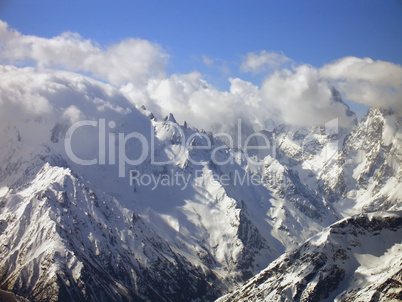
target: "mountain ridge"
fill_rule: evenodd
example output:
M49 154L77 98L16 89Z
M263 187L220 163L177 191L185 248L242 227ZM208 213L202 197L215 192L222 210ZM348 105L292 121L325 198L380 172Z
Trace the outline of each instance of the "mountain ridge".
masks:
M401 299L402 295L400 276L402 272L401 259L393 259L394 253L400 253L402 246L400 242L400 237L402 225L402 212L397 212L362 214L344 219L328 227L293 250L286 253L272 263L258 275L252 278L236 291L217 300L217 302L239 301L371 301L375 299L391 301ZM370 267L367 261L371 261L377 257L384 261L390 262L389 266L385 265L380 270L374 266ZM373 282L368 281L371 277L360 275L366 271L373 273L376 269L380 276ZM384 245L379 249L378 240ZM386 254L393 249L393 253ZM360 282L366 278L365 283Z
M232 146L212 132L200 131L185 124L179 125L172 114L160 121L144 107L134 107L111 87L84 77L73 77L68 73L56 73L40 79L35 92L53 105L52 112L61 115L59 119L49 114L40 114L34 118L17 119L0 132L0 241L2 245L0 267L0 287L36 301L72 299L79 301L136 300L186 301L213 300L232 290L288 252L350 213L384 209L400 209L398 190L401 183L400 166L400 122L392 112L374 108L350 133L332 121L321 127L305 128L275 125L269 129L257 132L245 123L239 140L243 146L246 140L242 135L264 135L269 143L269 151L249 151L232 142ZM365 201L364 189L380 190ZM71 127L81 120L88 123L72 132ZM139 164L132 164L143 155L146 146L149 151ZM391 206L381 207L381 196L390 197L384 201ZM71 154L83 162L98 162L94 164L81 165ZM373 146L364 149L364 142L371 142ZM262 146L255 136L251 143ZM362 150L359 158L354 157L357 150ZM359 187L347 187L360 181ZM70 155L65 149L71 143ZM353 194L358 197L355 205Z

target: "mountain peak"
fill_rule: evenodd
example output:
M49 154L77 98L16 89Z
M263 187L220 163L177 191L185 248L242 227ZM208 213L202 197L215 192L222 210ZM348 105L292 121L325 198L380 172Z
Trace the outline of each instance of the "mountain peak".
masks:
M169 122L174 123L176 124L177 122L173 114L171 113L169 113L164 119L165 122Z
M363 214L348 218L330 226L295 249L285 254L272 263L258 275L252 278L235 291L217 300L220 302L233 301L241 302L250 301L335 301L342 300L361 302L365 301L370 302L375 297L388 301L398 297L402 294L400 282L390 282L400 278L400 271L401 259L397 255L402 247L399 236L402 228L402 212L384 213ZM362 274L371 278L361 278ZM372 265L375 258L376 265Z

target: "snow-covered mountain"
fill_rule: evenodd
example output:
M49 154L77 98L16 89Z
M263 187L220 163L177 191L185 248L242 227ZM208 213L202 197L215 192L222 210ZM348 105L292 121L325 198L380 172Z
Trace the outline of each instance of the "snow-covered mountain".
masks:
M203 297L208 300L223 288L216 276L206 267L195 267L169 246L165 239L148 227L137 214L124 208L112 197L98 190L66 167L62 159L45 154L31 159L31 163L24 172L24 180L21 186L11 186L2 199L1 230L1 270L0 275L2 287L34 301L47 301L51 300L68 301L125 301L160 300L173 301Z
M388 109L372 108L362 119L357 126L348 136L341 151L329 161L321 172L319 187L329 201L333 202L340 212L351 215L365 211L390 210L400 209L402 200L402 143L401 118L392 110Z
M297 248L283 255L272 263L264 270L235 291L217 300L221 302L230 301L355 301L400 301L402 297L402 260L400 256L402 251L402 212L378 212L370 214L362 214L344 219L330 226L308 240Z
M170 301L200 298L209 299L216 296L256 273L288 248L321 229L322 216L305 214L279 194L262 185L236 185L229 183L222 184L212 179L213 175L233 175L242 179L249 173L237 164L230 166L216 166L211 163L209 153L199 155L191 148L185 151L203 160L201 165L195 165L182 158L170 165L165 165L162 169L145 162L138 170L149 175L167 175L174 172L181 172L189 182L186 188L178 186L154 187L135 184L131 188L125 181L118 190L117 173L114 180L110 170L98 178L93 176L91 182L78 175L68 163L48 146L39 153L26 154L22 138L13 127L9 132L16 135L3 150L4 165L1 170L2 176L2 234L0 238L5 247L2 251L2 283L4 288L34 300L61 299L68 297L75 300L94 299L93 293L98 293L97 286L102 288L102 295L106 301L115 295L128 298L136 295L153 300L158 299ZM172 121L161 122L154 122L158 138L165 139L161 147L171 150L176 146L172 138L179 139ZM99 166L87 168L85 175L101 174ZM99 189L107 185L106 175L111 179L111 194ZM335 219L334 214L329 210L326 219ZM43 292L43 287L54 288L51 292ZM194 134L198 133L192 129L183 129ZM166 275L160 275L161 268ZM180 290L184 285L188 290Z
M274 260L341 219L355 207L358 211L400 208L400 136L399 120L382 110L373 109L367 114L377 116L378 123L371 122L364 128L367 118L363 119L352 132L337 127L336 123L314 128L298 128L267 121L271 126L259 131L255 137L265 137L270 146L267 150L250 152L237 144L247 141L243 138L256 132L245 124L236 136L236 144L228 144L227 138L177 123L173 114L159 120L143 107L134 106L116 89L83 76L67 72L40 72L31 68L2 67L0 86L2 100L15 115L15 121L0 128L0 288L35 301L144 301L211 301L232 290L268 266ZM368 187L385 198L388 206L370 208L361 206L365 191ZM373 143L379 142L379 150L375 156L365 144L370 138ZM38 107L26 110L26 102L36 98ZM365 180L354 187L350 179ZM380 199L372 197L368 202L374 205ZM374 170L363 170L364 165L372 165ZM358 191L356 204L352 190ZM262 143L255 138L250 145ZM77 121L85 124L74 129ZM6 85L10 79L14 79L13 85Z

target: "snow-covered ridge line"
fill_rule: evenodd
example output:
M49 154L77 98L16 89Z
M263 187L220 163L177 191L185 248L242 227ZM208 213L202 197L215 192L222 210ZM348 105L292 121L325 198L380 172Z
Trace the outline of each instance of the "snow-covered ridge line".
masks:
M362 249L370 248L357 232L356 242L339 238L342 223L354 227L351 218L340 219L356 213L362 213L362 223L391 220L394 214L371 212L401 209L401 145L400 120L390 111L373 108L352 131L337 127L337 123L309 128L278 124L274 121L266 121L267 129L257 131L245 122L228 133L236 140L231 144L215 137L213 132L200 131L185 124L179 125L172 114L159 121L145 108L132 106L123 95L108 85L66 72L57 72L37 78L33 69L21 70L9 67L10 76L33 81L32 90L17 85L16 91L9 87L6 102L16 113L15 123L0 128L0 243L0 286L35 301L54 300L97 300L95 293L102 292L105 301L127 299L171 301L186 300L213 300L271 265L287 266L286 257L300 250L300 242L309 242L306 258L315 269L324 269L326 274L349 274L342 265L325 266L326 260L339 256L350 259L352 266L366 261L353 244L360 241ZM117 157L119 153L119 132L126 138L129 133L140 133L148 144L154 143L153 152L137 165L126 164L125 177L121 177ZM73 133L72 146L73 153L83 159L98 159L97 164L82 166L66 154L65 140L69 127L78 121L97 122L96 126L85 126ZM265 136L270 146L269 152L252 151L247 161L244 148L236 148L255 133ZM185 186L144 184L141 180L166 178L180 174L187 182ZM127 157L134 159L141 155L141 141L132 138L124 145ZM27 112L23 105L32 97L37 97L36 107ZM287 286L293 294L298 291L296 279L289 278ZM235 181L247 176L255 177L256 183ZM138 178L130 184L130 172L138 170ZM107 129L102 143L98 132L102 127ZM396 244L389 253L398 255ZM152 153L155 160L165 164L157 166L152 160ZM364 267L359 270L367 272L375 268ZM105 147L106 153L101 155L99 146ZM283 263L271 262L280 258ZM258 145L259 140L249 140Z
M308 240L299 247L283 255L272 263L258 275L252 278L235 291L218 299L219 302L234 301L324 301L370 301L375 297L381 301L396 299L402 294L399 278L401 271L402 260L399 255L402 249L402 245L400 241L402 237L402 211L397 212L362 214L344 219L325 229L320 233Z

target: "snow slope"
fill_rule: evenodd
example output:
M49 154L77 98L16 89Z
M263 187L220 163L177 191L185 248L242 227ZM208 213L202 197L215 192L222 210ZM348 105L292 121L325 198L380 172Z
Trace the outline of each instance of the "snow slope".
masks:
M402 297L402 260L400 256L402 249L402 212L377 212L369 214L362 214L341 220L308 240L299 247L283 255L268 266L264 271L252 278L237 290L217 300L221 302L228 301L372 301L399 301Z
M345 215L350 215L366 211L389 210L401 209L402 203L402 142L401 119L391 110L376 108L372 108L345 140L344 146L337 156L327 163L320 176L320 189L339 211Z
M42 100L46 109L35 112L20 112L13 124L6 125L1 132L0 159L0 217L2 224L0 239L4 244L1 254L1 287L37 301L69 297L75 300L94 300L101 287L103 300L132 298L170 301L215 298L257 273L282 253L311 236L338 218L334 210L279 162L267 157L260 165L250 165L243 150L230 148L212 134L178 124L172 114L159 122L146 108L135 108L120 94L109 86L69 72L40 72L30 68L3 67L2 95L4 102L22 110L29 100L28 96ZM140 158L145 143L136 139L127 140L123 150L119 142L131 133L141 134L153 146L139 164L118 165L123 151L129 159ZM71 142L71 152L82 160L98 160L96 165L81 165L67 153L65 144L72 124L83 120L95 122L74 132ZM149 185L139 181L130 184L130 169L139 175L146 175ZM163 184L151 182L160 179L175 179L178 174L180 182ZM249 177L261 175L256 182L250 182ZM12 87L5 84L12 78L16 79ZM34 82L28 88L22 84L26 81ZM98 135L103 123L105 134ZM168 162L158 166L155 162ZM217 164L214 158L225 164Z
M0 287L35 301L60 300L88 301L131 300L186 301L213 300L257 274L274 260L337 221L348 212L400 208L399 120L376 109L368 113L375 117L360 122L352 133L332 127L298 128L274 124L258 133L266 137L272 147L268 152L250 152L208 132L178 124L172 113L161 121L145 108L132 105L116 88L75 73L0 66L1 102L16 119L7 125L0 124ZM243 124L238 142L244 143L247 136L255 133L253 128ZM81 121L88 123L72 133L71 126ZM365 191L378 192L366 200ZM358 197L354 204L353 189ZM362 131L367 120L367 131ZM373 144L366 148L367 140Z
M23 186L12 185L2 199L1 208L1 265L0 278L2 287L34 301L65 300L81 301L86 300L106 301L160 299L171 301L200 297L207 298L216 295L220 288L219 281L206 267L195 267L184 258L172 250L165 240L147 226L137 214L124 208L112 197L96 189L88 182L73 173L60 158L49 155L49 157L32 159L32 163L25 172ZM214 283L214 291L208 282Z

